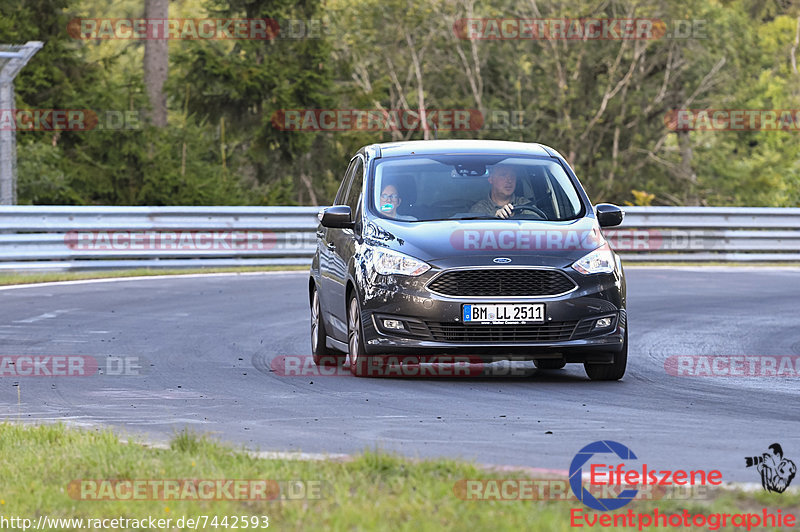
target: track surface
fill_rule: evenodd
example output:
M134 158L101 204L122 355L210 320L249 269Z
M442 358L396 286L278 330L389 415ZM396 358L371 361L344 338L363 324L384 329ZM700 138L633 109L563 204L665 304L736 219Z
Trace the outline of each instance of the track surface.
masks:
M559 371L527 370L527 376L435 379L358 379L348 375L324 377L282 376L269 369L276 356L309 355L307 273L298 273L133 280L0 290L0 355L91 355L102 360L109 355L145 357L148 374L141 376L42 377L0 378L0 419L31 421L63 420L82 425L108 424L125 432L162 440L185 427L259 450L349 453L376 447L418 457L449 456L492 463L567 470L574 454L587 443L604 438L627 444L649 467L721 470L726 481L758 482L757 472L745 469L743 457L759 455L773 442L781 443L788 458L800 460L799 378L677 377L666 374L663 361L671 355L800 355L800 270L756 269L628 268L630 347L628 374L621 383L590 383L579 364Z

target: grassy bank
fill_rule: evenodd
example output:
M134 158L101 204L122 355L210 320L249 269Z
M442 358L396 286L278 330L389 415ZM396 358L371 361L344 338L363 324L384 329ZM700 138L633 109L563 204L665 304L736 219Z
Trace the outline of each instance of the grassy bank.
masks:
M271 530L570 530L570 508L579 508L596 515L576 501L466 501L457 496L453 486L462 479L525 478L523 473L491 472L469 463L447 460L413 461L378 452L365 452L346 462L263 459L187 433L176 436L168 449L157 449L133 443L123 443L110 431L79 431L59 425L31 426L0 424L0 516L37 519L40 514L52 518L170 518L174 521L181 517L227 516L231 525L233 517L268 516ZM261 501L83 500L74 483L82 479L268 479L297 482L291 490L281 482L283 497ZM719 492L708 500L686 501L635 501L621 511L645 512L656 507L663 512L738 512L780 507L786 512L800 507L798 495L757 493ZM61 529L78 529L62 524Z

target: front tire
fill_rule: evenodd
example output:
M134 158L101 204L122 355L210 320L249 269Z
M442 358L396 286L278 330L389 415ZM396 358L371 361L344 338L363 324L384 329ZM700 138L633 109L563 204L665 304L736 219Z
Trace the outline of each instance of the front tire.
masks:
M614 354L614 360L612 364L600 364L584 363L584 367L587 375L592 381L613 381L621 379L624 375L626 371L628 350L628 332L626 326L623 348L620 352Z
M356 295L352 295L348 305L348 343L350 366L350 370L353 375L357 377L364 377L369 375L368 367L370 361L366 353L364 345L363 329L361 321L361 316L359 304Z
M322 317L321 306L318 291L315 286L313 290L311 301L311 336L312 358L314 362L317 366L325 367L338 366L342 364L344 357L339 353L332 350L327 347L326 342L327 335Z

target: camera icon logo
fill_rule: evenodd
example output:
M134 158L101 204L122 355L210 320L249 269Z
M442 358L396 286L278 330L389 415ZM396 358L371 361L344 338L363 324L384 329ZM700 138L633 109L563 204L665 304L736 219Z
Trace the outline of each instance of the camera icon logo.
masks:
M782 446L778 443L774 443L768 447L769 452L765 452L759 456L745 457L746 467L756 467L761 477L762 486L765 491L778 493L782 493L788 488L796 474L797 468L794 462L784 457Z

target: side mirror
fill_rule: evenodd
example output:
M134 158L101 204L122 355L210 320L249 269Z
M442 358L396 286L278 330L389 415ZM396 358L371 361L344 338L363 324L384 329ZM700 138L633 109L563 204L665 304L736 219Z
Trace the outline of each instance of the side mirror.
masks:
M334 206L323 209L320 221L321 225L328 228L333 228L350 229L354 228L355 224L352 220L351 210L349 206L345 205L336 205Z
M611 227L620 225L624 218L624 211L619 207L612 204L603 203L601 204L597 204L595 208L598 222L601 227Z

